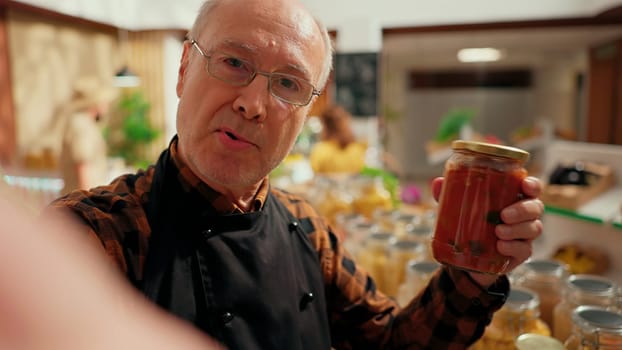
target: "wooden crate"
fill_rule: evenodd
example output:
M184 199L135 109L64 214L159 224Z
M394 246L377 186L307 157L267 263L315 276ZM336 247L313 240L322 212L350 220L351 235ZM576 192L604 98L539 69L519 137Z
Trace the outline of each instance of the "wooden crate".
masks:
M547 205L553 206L566 209L575 210L586 203L610 189L615 185L615 176L613 168L608 165L590 162L584 162L585 170L598 175L598 179L588 186L570 185L562 185L550 184L546 185L540 199Z

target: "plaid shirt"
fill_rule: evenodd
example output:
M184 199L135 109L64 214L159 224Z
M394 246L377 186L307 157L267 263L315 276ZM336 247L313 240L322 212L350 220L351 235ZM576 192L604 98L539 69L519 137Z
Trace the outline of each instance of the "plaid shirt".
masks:
M503 277L491 288L484 290L465 273L457 270L441 268L428 285L410 304L400 309L395 302L376 289L374 282L344 249L340 239L307 201L298 196L270 187L266 177L254 198L253 210L260 210L269 193L283 203L301 223L318 254L324 280L333 348L339 349L464 349L481 336L493 313L502 306L509 290L507 278ZM76 191L53 202L49 209L53 211L69 209L86 223L88 232L99 240L114 263L131 279L141 279L151 232L144 209L148 200L155 169L153 166L144 171L119 177L110 184L87 191ZM181 162L176 154L176 142L172 142L169 150L179 172L178 179L185 191L197 191L221 213L243 212L240 208L202 182Z

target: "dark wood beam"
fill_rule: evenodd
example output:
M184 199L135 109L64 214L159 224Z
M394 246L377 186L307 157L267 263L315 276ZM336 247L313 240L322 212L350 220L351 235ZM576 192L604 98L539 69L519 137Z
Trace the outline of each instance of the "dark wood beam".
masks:
M5 0L0 0L0 53L0 91L0 165L7 167L13 163L16 149L16 135L14 109L13 103L10 65L8 52L9 48L7 31L6 14Z
M571 27L576 26L594 26L617 25L622 25L622 13L619 15L600 15L593 17L569 18L542 20L511 21L501 22L471 23L473 24L459 24L437 25L404 27L383 28L383 35L394 35L420 33L461 31L484 30L503 30L516 29L539 28Z

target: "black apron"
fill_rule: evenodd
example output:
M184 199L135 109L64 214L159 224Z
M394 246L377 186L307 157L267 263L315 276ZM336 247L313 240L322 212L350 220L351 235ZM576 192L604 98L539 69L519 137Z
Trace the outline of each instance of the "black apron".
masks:
M323 281L317 252L294 216L270 193L261 211L241 214L220 215L197 193L184 193L177 178L177 171L168 151L164 151L158 161L146 211L152 231L143 279L138 285L146 296L168 311L190 322L231 349L311 349L330 349L330 337Z

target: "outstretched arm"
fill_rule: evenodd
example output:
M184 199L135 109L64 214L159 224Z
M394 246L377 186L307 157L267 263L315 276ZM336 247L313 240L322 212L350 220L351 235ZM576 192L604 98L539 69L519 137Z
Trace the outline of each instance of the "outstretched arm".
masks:
M6 195L0 192L0 349L139 349L223 349L204 335L153 306L129 286L106 260L103 254L83 235L66 233L77 228L68 222L47 221L37 222L25 213L15 208Z

